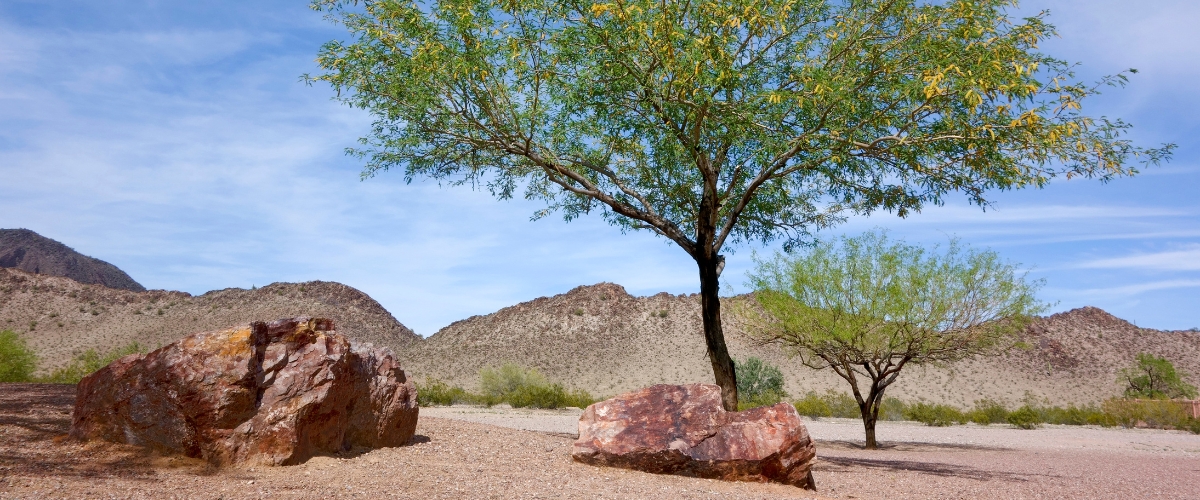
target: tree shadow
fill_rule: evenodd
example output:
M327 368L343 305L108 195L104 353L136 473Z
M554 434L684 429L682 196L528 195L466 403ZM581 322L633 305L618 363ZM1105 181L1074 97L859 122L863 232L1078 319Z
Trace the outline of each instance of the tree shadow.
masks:
M970 479L980 481L990 481L997 480L1011 482L1029 482L1033 476L1055 477L1047 474L1021 474L1008 472L984 470L974 467L942 463L906 460L857 458L853 457L824 457L820 457L814 469L823 472L859 472L864 471L912 472L937 476Z
M967 451L1010 452L1018 450L1011 448L971 444L951 443L904 442L877 442L878 450L910 452L935 451L946 451L950 450ZM818 449L825 448L848 450L867 450L862 442L846 440L817 440Z

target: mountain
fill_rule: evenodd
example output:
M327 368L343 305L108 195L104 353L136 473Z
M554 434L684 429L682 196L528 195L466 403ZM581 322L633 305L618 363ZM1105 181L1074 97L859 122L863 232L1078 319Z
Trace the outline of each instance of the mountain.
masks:
M83 283L103 285L110 288L141 292L147 290L117 267L107 262L81 254L59 242L42 236L28 229L0 229L0 268L13 268L31 273L64 277Z
M422 340L369 296L349 286L331 282L277 283L256 289L224 289L197 296L162 290L135 292L11 269L0 269L0 329L12 329L23 335L41 358L43 370L61 366L84 349L109 350L136 341L151 349L195 332L223 328L252 321L305 315L331 317L342 332L360 340L392 348L407 371L421 383L427 376L475 390L480 368L510 362L539 369L552 380L602 397L657 383L711 382L712 376L701 329L699 296L693 295L630 296L622 286L609 283L578 287L563 294L540 298L455 322ZM943 366L908 366L887 394L908 401L923 401L967 407L986 397L1016 407L1030 397L1057 405L1094 404L1121 393L1117 372L1133 363L1137 353L1147 352L1166 357L1196 385L1200 383L1200 331L1163 331L1141 328L1089 306L1038 319L1027 331L1028 348ZM828 370L811 370L773 346L758 346L745 335L734 311L747 296L723 298L724 327L731 354L738 360L754 355L782 369L788 392L797 397L809 391L847 391L848 385Z
M420 380L427 376L470 388L477 384L479 367L511 362L538 368L551 379L598 395L611 395L656 383L708 382L712 377L701 329L699 296L691 295L630 296L619 284L603 283L511 306L489 314L458 321L400 353L406 367ZM1028 330L1028 349L1015 349L1002 355L964 361L948 366L909 366L887 393L908 401L924 401L970 407L977 399L990 398L1012 405L1019 405L1028 395L1060 405L1097 403L1120 392L1117 372L1133 363L1138 352L1148 352L1167 357L1196 384L1200 369L1200 333L1192 331L1162 331L1140 328L1091 306L1041 318ZM848 384L828 370L808 369L773 346L759 346L747 338L733 311L745 296L722 299L725 331L731 354L739 360L753 355L782 368L789 393L798 396L810 390L848 392Z
M78 282L71 279L0 268L0 329L10 329L20 333L39 356L41 369L48 370L65 365L77 354L91 348L103 352L135 342L149 348L155 348L196 332L219 329L255 321L298 316L321 316L333 319L339 331L359 340L402 350L421 339L397 320L372 298L357 289L335 282L278 283L251 290L231 288L195 296L182 292L156 290L137 292Z

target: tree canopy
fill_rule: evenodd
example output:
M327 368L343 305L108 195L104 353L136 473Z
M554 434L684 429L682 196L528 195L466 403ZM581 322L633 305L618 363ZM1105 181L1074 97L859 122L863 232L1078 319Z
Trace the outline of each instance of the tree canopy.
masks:
M777 344L809 368L830 369L849 383L864 420L868 448L875 448L874 426L885 391L906 366L947 363L1016 345L1031 316L1044 308L1034 296L1038 283L1029 281L1011 264L1001 261L995 252L967 250L953 240L942 253L888 239L886 233L876 231L835 242L823 241L799 255L778 254L772 260L760 261L749 282L754 289L755 306L743 308L750 335L763 344Z
M1124 73L1090 84L1076 80L1069 63L1039 52L1038 44L1055 33L1043 15L1013 20L1010 0L711 0L707 1L443 0L314 0L313 7L348 29L352 39L324 44L317 60L325 72L307 79L329 83L344 103L373 113L373 129L351 153L365 159L364 177L399 168L409 181L419 177L486 188L500 198L519 196L546 201L534 219L558 212L567 220L595 211L625 230L649 230L678 244L698 263L706 341L728 408L736 407L736 384L721 330L717 281L726 245L779 239L790 249L848 214L887 210L903 216L956 192L983 206L989 191L1042 185L1057 175L1109 178L1135 173L1135 163L1156 163L1170 155L1171 145L1145 150L1126 139L1127 123L1084 115L1081 103L1107 85L1123 85Z
M1197 397L1197 388L1183 380L1186 375L1177 372L1173 364L1165 358L1148 353L1139 353L1133 366L1122 370L1118 382L1125 385L1124 395L1129 398L1164 399Z

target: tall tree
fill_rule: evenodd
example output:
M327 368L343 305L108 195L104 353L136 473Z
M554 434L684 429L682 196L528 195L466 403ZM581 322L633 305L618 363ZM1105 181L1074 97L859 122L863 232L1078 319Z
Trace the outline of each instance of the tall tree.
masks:
M1002 262L994 252L963 249L953 240L944 254L889 240L883 232L872 232L853 238L844 238L839 246L831 242L819 242L801 255L778 255L772 260L760 262L750 278L757 306L744 308L750 335L765 344L777 344L812 369L830 369L850 384L864 423L866 449L876 449L875 426L886 389L894 383L906 366L952 362L1016 345L1031 316L1043 309L1034 296L1037 284L1028 282L1009 264Z
M735 371L722 332L718 281L727 245L782 239L787 249L808 241L813 231L839 221L846 214L887 210L903 216L958 191L982 206L988 191L1041 185L1057 175L1111 178L1135 173L1133 161L1155 163L1169 155L1170 147L1140 149L1124 138L1127 123L1082 115L1081 102L1105 85L1122 85L1123 73L1089 86L1074 80L1070 64L1038 52L1038 43L1055 33L1042 14L1017 21L1009 17L1010 0L959 0L943 2L908 0L617 0L610 2L565 0L314 0L313 7L349 30L352 40L327 42L317 58L325 73L305 78L330 83L345 104L370 111L376 117L372 130L351 153L365 159L364 178L397 167L408 181L423 176L454 184L483 185L501 199L519 195L547 202L534 219L559 211L567 221L594 211L625 230L647 230L677 243L698 265L704 330L709 357L727 409L737 408Z
M1185 398L1194 398L1197 394L1197 388L1187 383L1183 378L1188 375L1178 372L1170 361L1162 357L1147 353L1139 353L1136 357L1136 362L1133 366L1122 370L1117 382L1125 384L1124 395L1128 398L1162 399Z

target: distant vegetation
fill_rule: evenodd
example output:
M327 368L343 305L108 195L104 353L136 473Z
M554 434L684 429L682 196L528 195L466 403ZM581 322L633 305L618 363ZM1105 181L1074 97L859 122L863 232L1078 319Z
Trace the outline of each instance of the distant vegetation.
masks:
M1028 395L1022 405L1014 411L995 401L987 399L977 401L971 410L963 410L953 406L920 402L909 404L895 398L886 398L880 408L880 419L917 421L930 426L947 426L974 423L979 425L1008 424L1024 429L1035 429L1043 424L1116 426L1127 427L1143 426L1164 429L1181 429L1200 434L1200 419L1190 418L1181 405L1169 400L1156 400L1112 398L1103 402L1099 407L1092 405L1078 407L1071 404L1065 408L1045 405ZM823 394L811 392L794 403L799 414L815 418L837 417L842 418L860 418L859 408L854 398L846 394L830 390Z
M477 404L491 406L505 402L515 408L533 408L552 409L570 407L585 408L597 400L587 392L581 390L569 391L557 383L551 383L536 369L528 369L512 363L507 363L497 368L487 367L480 370L480 393L471 393L458 386L451 386L437 379L427 378L424 383L418 384L418 402L421 407L458 404Z
M1127 398L1161 399L1184 398L1195 398L1197 394L1197 388L1183 381L1184 374L1178 373L1172 363L1164 358L1147 353L1139 353L1133 366L1122 371L1118 382L1126 385L1124 393Z
M73 384L77 383L84 377L109 364L120 357L134 353L145 352L144 348L136 342L102 354L91 348L75 357L70 364L52 371L48 376L39 377L34 375L37 369L37 357L22 338L14 332L6 330L0 333L0 382L35 382Z

